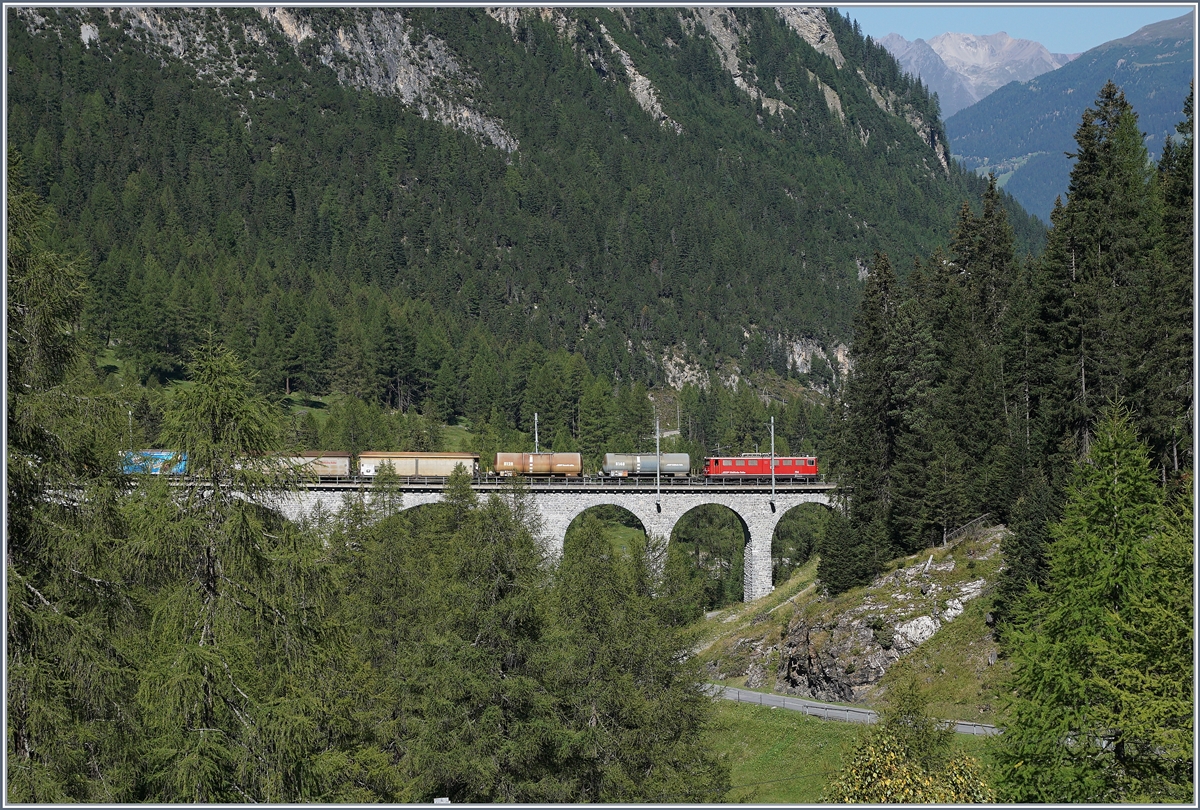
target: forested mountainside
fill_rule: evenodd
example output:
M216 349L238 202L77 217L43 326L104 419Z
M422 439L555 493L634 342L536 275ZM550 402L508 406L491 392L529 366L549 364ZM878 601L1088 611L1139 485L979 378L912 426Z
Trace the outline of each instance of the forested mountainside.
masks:
M996 174L1004 187L1030 212L1048 222L1057 197L1067 194L1072 163L1074 129L1089 102L1108 80L1116 82L1139 114L1139 120L1151 158L1158 159L1178 120L1179 99L1185 96L1194 73L1194 12L1147 26L1128 36L1095 47L1062 67L1022 83L1009 84L971 106L946 118L952 154L966 167Z
M836 363L837 346L849 340L866 261L876 250L889 252L900 271L945 241L962 200L978 200L985 182L949 164L935 100L843 16L819 9L53 9L8 9L9 139L26 160L31 184L55 208L54 248L82 258L93 293L83 319L91 335L146 377L174 378L199 337L210 329L256 368L265 391L343 392L405 408L433 397L444 418L464 410L461 386L476 359L499 357L501 373L522 344L579 354L597 377L654 384L674 380L682 366L729 375L766 368L799 375ZM1040 229L1007 199L1021 249L1039 251Z

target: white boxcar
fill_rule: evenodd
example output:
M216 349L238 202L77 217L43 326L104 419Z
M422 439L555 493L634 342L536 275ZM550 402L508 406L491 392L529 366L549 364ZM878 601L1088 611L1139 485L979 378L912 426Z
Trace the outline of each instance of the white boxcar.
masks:
M376 476L385 463L390 463L398 477L449 477L457 465L461 464L469 475L474 476L478 473L478 455L467 453L430 453L399 451L367 451L359 454L359 473L364 476Z

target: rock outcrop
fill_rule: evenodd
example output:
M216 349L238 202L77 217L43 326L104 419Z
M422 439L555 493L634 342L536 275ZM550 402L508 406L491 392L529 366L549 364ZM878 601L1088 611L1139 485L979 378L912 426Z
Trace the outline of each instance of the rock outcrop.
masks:
M970 612L970 603L988 593L990 583L1003 568L999 542L1007 530L1001 526L970 531L948 549L938 549L907 560L909 564L880 575L867 587L834 597L823 595L819 579L774 608L711 613L722 624L741 623L731 631L714 627L717 637L697 647L707 678L719 682L742 677L744 687L834 702L870 702L878 698L880 681L897 660L918 652L926 661L951 658L961 661L963 673L973 671L976 678L998 661L992 616L981 609ZM940 633L952 622L969 622L948 639ZM991 711L985 700L974 707L981 712Z
M817 699L847 702L859 700L877 683L892 664L935 636L940 628L962 615L965 603L980 596L988 585L983 578L964 578L952 558L934 563L932 554L927 559L882 575L872 582L861 601L838 614L822 610L819 603L796 613L783 637L774 691ZM991 530L974 559L985 560L998 553L1000 530Z

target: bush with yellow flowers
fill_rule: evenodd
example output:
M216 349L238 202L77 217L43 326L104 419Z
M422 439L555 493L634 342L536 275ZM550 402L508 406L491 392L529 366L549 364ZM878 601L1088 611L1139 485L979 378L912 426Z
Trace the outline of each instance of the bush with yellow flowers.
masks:
M826 787L824 801L839 803L985 803L995 801L995 795L976 760L964 754L950 755L951 729L926 714L927 698L922 694L910 672L902 669L895 673L880 723L865 733L851 753L841 771Z

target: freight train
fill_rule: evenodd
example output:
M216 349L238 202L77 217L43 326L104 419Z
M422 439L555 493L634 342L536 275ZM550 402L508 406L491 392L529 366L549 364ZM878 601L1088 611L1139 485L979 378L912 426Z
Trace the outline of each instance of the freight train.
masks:
M745 454L738 456L705 457L700 478L715 481L751 480L762 482L774 477L777 481L808 482L819 480L817 460L814 456L772 456L765 454ZM479 454L455 452L364 451L357 454L357 475L368 478L377 477L389 463L396 475L405 478L446 478L460 465L474 478L481 478ZM578 453L519 453L501 452L496 454L492 473L503 477L576 478L583 476L582 456ZM691 457L686 453L642 454L625 454L607 453L599 472L601 477L634 478L664 477L681 478L691 476ZM351 478L356 474L350 452L321 451L279 456L280 461L301 473L322 478ZM187 455L168 450L124 451L122 455L122 470L127 474L148 474L187 475Z

